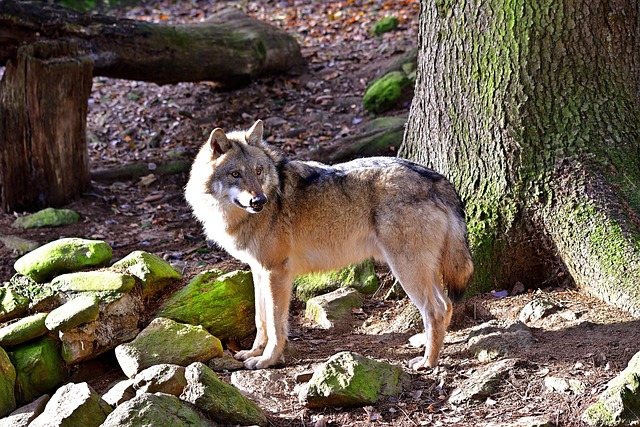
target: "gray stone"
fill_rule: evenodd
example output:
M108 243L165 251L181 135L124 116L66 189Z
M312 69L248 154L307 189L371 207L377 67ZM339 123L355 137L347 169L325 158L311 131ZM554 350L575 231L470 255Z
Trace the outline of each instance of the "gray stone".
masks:
M16 410L3 419L0 419L0 427L26 427L38 416L44 411L46 405L50 399L49 395L43 395L34 401Z
M231 384L238 389L241 393L257 403L263 409L277 414L282 408L291 405L290 398L297 393L296 385L298 386L296 380L303 368L299 367L289 367L281 369L244 370L233 372L230 379Z
M44 335L48 332L45 324L47 313L39 313L23 318L15 322L0 328L0 345L5 346L11 346L21 344Z
M362 306L362 299L359 293L355 289L347 288L342 288L335 291L309 299L306 304L305 317L313 321L323 328L331 328L337 326L344 326L350 323L352 310Z
M459 387L452 391L448 401L453 404L458 405L471 400L482 400L491 395L504 376L519 363L519 359L506 359L490 363L477 370Z
M177 271L166 261L152 254L142 251L134 251L119 261L113 264L111 268L117 270L122 270L135 277L140 281L143 295L146 298L151 296L162 290L166 285L178 280L182 280L182 274Z
M79 426L86 427L98 427L103 423L112 409L87 383L69 383L59 388L51 398L47 404L44 410L30 425L30 427L75 427Z
M150 393L154 393L159 392L179 396L182 392L187 383L185 376L185 367L171 364L159 364L150 367L142 371L135 376L134 388L139 392Z
M561 306L554 302L550 299L543 296L538 296L524 306L519 316L519 320L524 323L530 323L535 322L561 309Z
M78 292L82 291L99 292L101 291L125 293L130 292L135 285L135 280L133 276L126 274L105 270L103 271L93 271L70 273L61 275L55 278L52 282L52 287L65 291L74 291Z
M27 215L18 218L13 222L12 227L25 229L47 227L53 227L77 223L81 216L75 211L68 209L61 209L47 208L40 211Z
M299 398L300 402L309 408L317 408L329 406L343 407L348 406L370 405L385 397L395 396L402 392L409 378L407 374L400 368L389 364L364 357L354 353L342 352L333 356L326 362L316 369L309 383L303 386L300 391Z
M244 363L230 355L223 355L222 357L214 358L210 360L207 364L209 368L216 372L233 371L244 369Z
M183 324L164 318L156 318L131 342L119 345L115 351L117 359L124 373L131 378L144 369L157 364L167 363L185 366L195 361L205 362L210 359L222 355L223 350L220 340L207 332L203 327Z
M136 391L133 385L135 380L131 379L127 379L118 382L109 389L102 397L103 400L112 407L116 407L133 398L136 396Z
M496 360L502 357L507 357L515 350L520 350L532 347L535 343L534 338L529 328L521 322L517 321L516 322L492 320L480 325L472 329L468 337L468 351L472 352L481 362L487 362Z
M637 352L632 358L625 369L608 383L605 391L599 396L598 401L589 407L582 416L582 420L589 425L596 426L612 426L635 425L638 423L638 415L640 412L640 352Z
M504 421L498 422L491 422L486 424L482 424L482 427L555 427L556 425L551 415L542 415L538 416L533 416L523 417L515 421L505 423Z
M43 283L60 274L79 270L83 268L108 265L112 256L112 248L103 241L74 238L64 238L46 244L24 255L15 262L14 268L18 273L28 276L38 283Z
M87 295L81 295L71 300L50 312L45 321L46 328L52 331L65 331L76 327L80 325L97 319L99 315L99 304L97 299L92 294Z
M573 392L575 394L583 393L586 389L586 385L582 382L578 380L574 379L568 379L556 377L548 376L544 378L544 385L548 390L556 392L563 393Z
M180 402L178 398L172 395L159 393L153 394L147 393L143 393L118 406L107 418L102 425L102 427L140 427L144 426L155 427L167 426L174 427L213 427L216 425L202 418L197 412Z
M188 384L179 398L194 405L217 422L228 425L252 425L267 426L266 416L260 407L244 396L232 386L222 381L204 364L198 362L187 366L185 374Z
M7 354L0 346L0 418L5 416L15 410L17 405L14 392L16 377L16 371Z
M41 245L37 242L33 241L16 236L10 235L5 236L0 236L0 241L8 248L12 250L17 252L18 254L22 255L35 249Z

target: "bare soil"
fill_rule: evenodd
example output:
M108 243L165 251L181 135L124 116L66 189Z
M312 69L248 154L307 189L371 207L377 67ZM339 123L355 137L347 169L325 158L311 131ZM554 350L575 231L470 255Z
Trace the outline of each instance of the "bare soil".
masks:
M102 238L114 248L114 261L139 248L163 257L182 269L186 281L199 272L212 267L247 268L207 243L181 196L188 174L155 175L155 167L177 157L190 160L213 127L229 129L246 127L259 117L266 122L267 141L295 158L303 158L313 148L339 143L341 138L355 134L372 117L362 109L361 98L368 83L392 60L417 44L418 1L370 1L362 0L313 2L297 1L182 1L160 0L109 12L118 16L169 23L199 21L226 7L235 7L296 35L309 66L299 74L260 79L243 88L227 91L208 81L167 86L95 77L88 121L89 146L91 169L116 168L131 162L145 162L150 170L143 178L94 183L91 191L69 206L83 216L79 224L49 229L16 230L10 224L20 213L0 214L0 236L17 235L43 244L62 237ZM461 345L470 328L490 319L516 319L522 307L534 297L533 290L501 299L488 294L474 297L458 306L438 369L412 374L412 387L402 395L365 408L304 409L292 391L281 397L289 403L268 416L273 426L421 425L448 426L479 425L505 425L527 416L548 415L558 426L581 426L580 415L640 348L640 323L631 316L570 288L542 289L576 315L568 320L554 315L534 325L535 346L514 350L510 357L522 359L490 398L457 406L446 401L452 390L484 367ZM399 365L419 353L405 344L409 334L383 332L408 302L404 300L385 300L377 296L367 300L362 312L353 314L353 328L343 331L322 330L304 320L302 303L294 301L287 366L307 368L344 349ZM547 375L583 381L587 390L581 393L547 391L543 383ZM368 35L368 28L378 19L391 14L401 19L399 29L379 37ZM19 255L4 246L0 248L0 279L6 281L14 274L13 264ZM121 375L107 360L101 368L107 374L91 380L99 390ZM410 105L404 104L386 115L406 114ZM392 282L382 267L383 284ZM151 313L159 301L147 308Z

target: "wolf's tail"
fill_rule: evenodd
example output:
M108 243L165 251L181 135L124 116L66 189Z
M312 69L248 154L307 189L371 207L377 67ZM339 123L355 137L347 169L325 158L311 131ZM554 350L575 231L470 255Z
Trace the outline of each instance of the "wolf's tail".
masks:
M466 226L462 212L451 212L450 226L451 225L449 232L446 237L445 243L441 260L440 269L444 285L448 292L450 299L457 302L461 300L465 292L469 280L473 274L474 268L472 259L468 244L467 237Z

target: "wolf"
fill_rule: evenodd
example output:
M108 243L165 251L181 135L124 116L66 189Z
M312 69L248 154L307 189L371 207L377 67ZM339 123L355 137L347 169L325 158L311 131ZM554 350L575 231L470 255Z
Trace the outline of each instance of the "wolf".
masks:
M219 128L214 129L194 160L185 190L185 197L195 216L203 226L206 236L232 255L250 266L254 280L256 337L251 349L237 352L235 356L248 369L262 369L281 363L288 332L288 314L294 277L305 273L338 269L369 258L386 262L422 316L425 329L424 339L426 343L424 354L409 361L409 368L419 370L436 366L452 312L451 296L455 301L461 298L473 271L462 202L450 182L441 175L423 166L403 159L386 157L364 158L330 166L321 163L290 160L263 142L263 124L259 119L248 130L226 133ZM444 292L441 280L449 293Z

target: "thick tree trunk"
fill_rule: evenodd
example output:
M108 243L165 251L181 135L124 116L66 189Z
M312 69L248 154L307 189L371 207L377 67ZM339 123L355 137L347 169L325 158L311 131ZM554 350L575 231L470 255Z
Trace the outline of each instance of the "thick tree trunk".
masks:
M585 291L640 316L640 79L640 17L636 0L586 0L549 2L532 1L479 0L475 3L442 1L422 2L417 85L401 155L434 167L451 179L466 202L470 240L476 261L475 289L480 291L521 282L533 286L561 280L564 273Z
M0 208L5 211L31 211L50 206L58 207L68 203L90 187L86 132L87 101L90 94L92 82L92 61L89 57L78 54L76 46L67 42L40 42L20 48L15 62L9 62L0 85Z
M234 9L221 12L205 22L193 24L167 25L82 13L55 5L38 2L9 0L0 0L0 65L15 56L18 47L37 40L66 38L72 40L94 59L94 75L153 82L160 84L194 81L213 81L235 86L246 83L257 76L286 72L301 65L303 61L298 43L285 32L250 17Z

